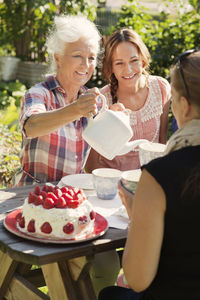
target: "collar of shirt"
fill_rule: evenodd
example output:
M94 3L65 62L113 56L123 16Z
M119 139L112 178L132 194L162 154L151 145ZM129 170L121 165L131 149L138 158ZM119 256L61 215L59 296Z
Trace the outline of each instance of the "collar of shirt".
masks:
M46 80L45 82L50 90L54 90L56 89L61 93L67 95L67 93L60 85L55 76L50 74L46 76ZM85 92L87 89L87 87L83 86L79 88L78 96Z

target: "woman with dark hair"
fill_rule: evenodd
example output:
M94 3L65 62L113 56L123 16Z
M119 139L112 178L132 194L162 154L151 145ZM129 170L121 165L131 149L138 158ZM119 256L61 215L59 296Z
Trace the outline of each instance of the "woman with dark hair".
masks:
M146 139L152 142L159 142L165 144L166 142L168 122L168 112L170 96L170 86L167 80L159 76L151 76L148 71L150 62L150 55L146 46L139 35L134 31L130 29L120 29L112 34L106 42L105 47L105 52L103 60L103 76L108 84L99 91L106 96L108 106L112 109L118 109L117 104L122 103L126 109L130 111L130 124L132 128L133 134L132 140L141 139ZM117 156L112 160L109 160L97 153L92 149L87 161L86 170L90 173L94 168L107 167L123 170L136 169L140 168L139 156L138 151L131 151L125 155Z
M200 51L189 50L179 56L175 65L171 71L172 105L172 110L177 122L179 129L172 135L167 144L165 156L156 159L142 166L142 174L133 200L127 198L123 189L119 184L119 191L122 201L126 207L130 220L130 226L123 256L123 269L129 288L117 287L110 287L101 291L99 300L113 299L118 300L134 299L147 300L186 300L191 299L196 300L200 299L200 243L199 239L200 217L200 71Z

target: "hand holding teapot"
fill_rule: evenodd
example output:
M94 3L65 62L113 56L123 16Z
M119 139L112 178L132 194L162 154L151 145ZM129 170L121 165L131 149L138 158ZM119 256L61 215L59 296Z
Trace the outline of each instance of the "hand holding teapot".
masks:
M103 101L103 105L100 111L94 118L90 118L88 125L83 132L83 137L86 142L96 151L106 158L111 160L117 155L122 155L127 153L132 150L138 145L147 140L138 140L129 142L133 134L132 129L129 123L129 114L125 113L126 110L118 110L114 111L107 108L105 95L99 94Z

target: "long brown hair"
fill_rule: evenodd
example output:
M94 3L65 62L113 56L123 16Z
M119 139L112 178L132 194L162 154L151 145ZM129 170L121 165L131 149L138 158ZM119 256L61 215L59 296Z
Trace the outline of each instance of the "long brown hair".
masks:
M112 59L113 53L117 46L122 42L131 42L138 50L138 52L143 62L143 73L148 76L149 75L148 68L149 70L150 58L150 54L146 46L142 40L140 36L134 30L124 28L126 29L121 29L114 32L107 40L105 46L105 50L102 65L102 69L103 77L107 83L110 83L111 87L111 93L113 101L113 103L117 103L117 97L116 95L118 86L118 82L115 76L112 71Z
M189 103L195 105L200 119L200 51L192 53L181 60L181 64L182 70L184 74L184 78L188 88L190 95L190 99L188 99ZM200 196L200 163L198 163L191 172L186 181L183 188L181 196L184 199L188 199L188 198ZM176 91L178 93L179 97L184 96L187 100L187 95L179 69L177 67L177 63L170 69L171 80L171 84Z

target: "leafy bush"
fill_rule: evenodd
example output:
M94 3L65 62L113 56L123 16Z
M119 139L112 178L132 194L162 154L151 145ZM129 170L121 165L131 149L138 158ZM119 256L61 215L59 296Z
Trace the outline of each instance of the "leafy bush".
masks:
M12 133L9 129L8 126L0 124L0 186L1 188L9 186L11 182L12 177L19 166L20 166L19 155L21 147L21 135L20 133L16 131L12 131Z
M10 44L15 52L16 56L24 60L32 60L43 61L45 57L44 56L44 50L43 46L45 41L45 37L44 36L52 22L52 19L56 12L56 6L49 1L43 0L20 0L22 1L14 0L3 0L1 4L0 3L1 15L0 20L1 24L0 39L1 45Z
M128 0L128 4L122 5L121 10L120 19L116 26L109 27L109 35L117 29L124 28L131 28L141 35L142 38L149 50L151 55L151 61L150 70L151 74L163 76L168 79L169 75L169 69L178 55L188 49L197 48L200 46L200 8L198 0L189 0L191 7L190 11L185 11L185 1L181 0L171 0L165 1L166 5L173 1L173 14L170 14L163 11L158 15L151 15L147 9L139 4L139 1L132 0ZM96 72L88 84L89 87L94 86L101 87L105 84L101 77L101 68L99 66Z
M5 125L7 125L9 129L11 132L17 130L19 130L19 108L17 108L13 100L12 100L10 104L7 108L7 109L2 110L0 114L0 124Z
M20 105L21 98L25 93L27 88L26 87L26 86L17 80L14 82L6 82L0 81L0 109L4 109L6 108L12 103L16 105L18 108Z
M19 155L21 148L21 141L22 141L19 123L19 111L20 101L26 90L26 86L18 81L14 82L10 82L6 83L4 82L0 82L0 109L1 107L0 116L0 188L6 187L10 185L12 177L20 165Z
M196 48L200 46L199 40L200 32L200 10L198 0L190 0L191 10L187 11L183 11L184 6L184 2L180 0L173 1L173 6L174 8L173 15L163 12L158 16L152 16L147 13L145 8L141 6L134 0L128 0L129 4L122 6L122 14L120 20L117 25L118 28L127 27L132 28L141 35L151 54L152 59L151 66L151 73L165 77L168 77L170 67L178 55L188 49ZM168 0L169 4L173 0Z
M68 14L75 14L75 15L80 13L86 16L93 22L96 17L96 9L92 1L88 0L75 0L71 1L65 0L60 0L58 6L57 4L57 9L60 15L61 13Z
M0 43L7 52L15 53L15 55L25 61L29 61L46 62L47 57L45 45L46 39L49 29L52 25L53 19L56 14L66 13L77 14L81 12L86 15L93 21L97 13L95 7L89 1L79 0L69 1L65 0L61 0L56 3L56 1L44 0L4 0L0 2Z

